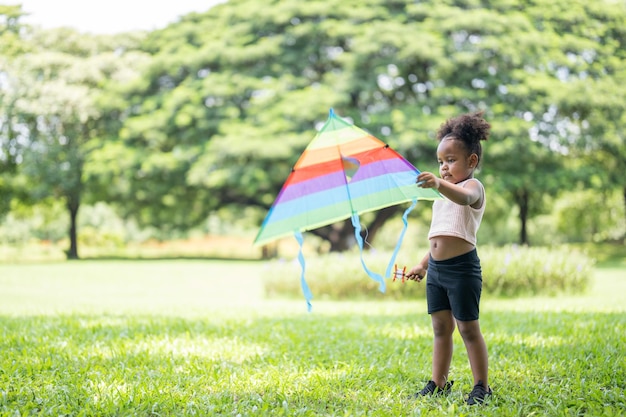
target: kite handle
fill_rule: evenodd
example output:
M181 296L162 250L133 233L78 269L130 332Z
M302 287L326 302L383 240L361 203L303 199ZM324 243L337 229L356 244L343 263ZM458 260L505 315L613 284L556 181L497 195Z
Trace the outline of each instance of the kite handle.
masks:
M405 266L401 269L399 269L397 265L398 264L394 265L393 281L395 282L396 279L401 279L403 284L404 283L407 277L406 272L407 267Z

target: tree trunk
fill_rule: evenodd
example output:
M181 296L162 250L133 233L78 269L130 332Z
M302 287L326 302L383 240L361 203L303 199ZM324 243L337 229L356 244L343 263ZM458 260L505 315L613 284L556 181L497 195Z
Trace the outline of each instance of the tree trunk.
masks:
M342 252L351 248L355 244L354 229L350 219L347 219L342 222L327 226L311 231L311 233L325 240L330 243L330 252Z
M624 186L623 191L624 205L625 213L626 215L626 186ZM626 242L626 232L622 237L622 242Z
M262 259L267 259L274 258L278 257L278 246L276 242L272 242L262 246Z
M355 244L354 231L351 220L347 219L342 223L340 227L332 227L328 236L328 240L330 244L330 252L341 252L345 251L349 249Z
M69 212L70 218L70 226L69 230L70 246L66 252L67 260L74 260L79 259L78 253L77 232L77 225L76 225L78 210L79 210L80 200L78 196L68 196L67 201L67 207Z
M516 198L519 209L520 229L520 244L524 245L528 245L529 243L527 228L528 215L529 211L529 194L527 189L523 188L517 192Z
M377 235L377 234L388 220L401 211L401 207L397 205L393 206L387 207L376 212L376 216L372 222L368 227L367 232L368 232L367 237L368 242L372 243Z
M356 242L354 235L354 228L350 219L348 219L340 223L328 226L312 231L315 235L322 238L330 243L330 252L342 252L348 250L354 246ZM399 206L391 206L377 211L374 219L371 224L361 230L361 235L365 243L364 250L368 250L369 246L367 243L371 244L382 227L387 221L401 210Z

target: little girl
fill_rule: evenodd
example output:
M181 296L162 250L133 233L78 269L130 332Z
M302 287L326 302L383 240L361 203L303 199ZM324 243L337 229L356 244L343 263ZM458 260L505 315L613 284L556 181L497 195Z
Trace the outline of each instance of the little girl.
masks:
M470 405L482 403L492 392L488 384L488 358L487 349L479 324L479 304L482 286L481 264L476 251L476 236L485 208L486 198L483 186L474 176L474 172L481 161L482 153L481 140L487 140L491 125L483 119L482 113L472 113L449 119L437 131L438 146L437 151L440 178L429 172L421 172L417 178L418 187L437 189L447 199L435 201L429 235L430 249L422 261L409 271L408 278L420 282L428 270L427 289L427 303L434 334L432 378L415 397L449 392L453 383L448 378L453 352L453 334L456 322L466 348L474 380L474 387L466 401Z

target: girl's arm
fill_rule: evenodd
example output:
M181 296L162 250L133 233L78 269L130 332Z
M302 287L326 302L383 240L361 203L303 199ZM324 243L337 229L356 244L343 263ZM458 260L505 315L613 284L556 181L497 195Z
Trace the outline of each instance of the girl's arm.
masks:
M411 269L406 276L410 280L421 281L425 276L427 272L428 265L428 261L430 256L430 252L427 252L422 261Z
M422 188L435 188L437 190L451 201L460 205L476 205L481 206L482 190L479 184L475 181L470 181L465 184L465 186L460 186L451 182L445 181L429 172L421 172L417 178L418 186Z

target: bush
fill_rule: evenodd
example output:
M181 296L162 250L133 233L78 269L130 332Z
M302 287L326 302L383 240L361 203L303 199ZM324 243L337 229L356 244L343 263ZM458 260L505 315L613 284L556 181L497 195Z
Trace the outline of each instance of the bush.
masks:
M483 269L483 291L487 294L499 296L542 295L554 296L560 293L583 293L587 288L592 278L594 261L582 252L574 251L565 247L552 248L538 247L509 246L500 248L487 248L480 251L480 255Z
M582 293L587 289L592 273L593 260L584 254L563 248L534 248L515 246L508 246L499 248L479 248L483 272L483 294L508 297L527 295L555 295L561 293ZM333 299L373 299L377 298L410 299L423 298L425 293L425 282L419 283L413 281L403 282L399 280L386 279L386 292L383 294L378 291L379 284L367 276L362 267L358 253L331 254L307 258L305 277L313 295L316 300ZM296 261L275 260L267 263L262 275L267 297L302 297L300 282L300 264ZM386 253L366 253L364 257L367 265L372 271L384 274L390 255Z
M626 225L624 207L624 198L621 190L604 190L588 189L565 193L556 203L552 220L556 225L556 232L570 242L584 242L588 241L597 242L621 240L626 234Z
M398 299L422 297L425 292L424 285L413 281L403 283L399 280L386 279L386 290L384 294L379 291L379 283L368 276L363 269L358 253L332 253L315 257L307 256L306 261L306 279L314 298L318 300L389 298ZM266 296L272 297L302 297L300 281L301 268L297 260L288 261L280 260L269 262L262 274ZM368 268L374 272L384 275L391 254L383 253L364 253L364 259Z

